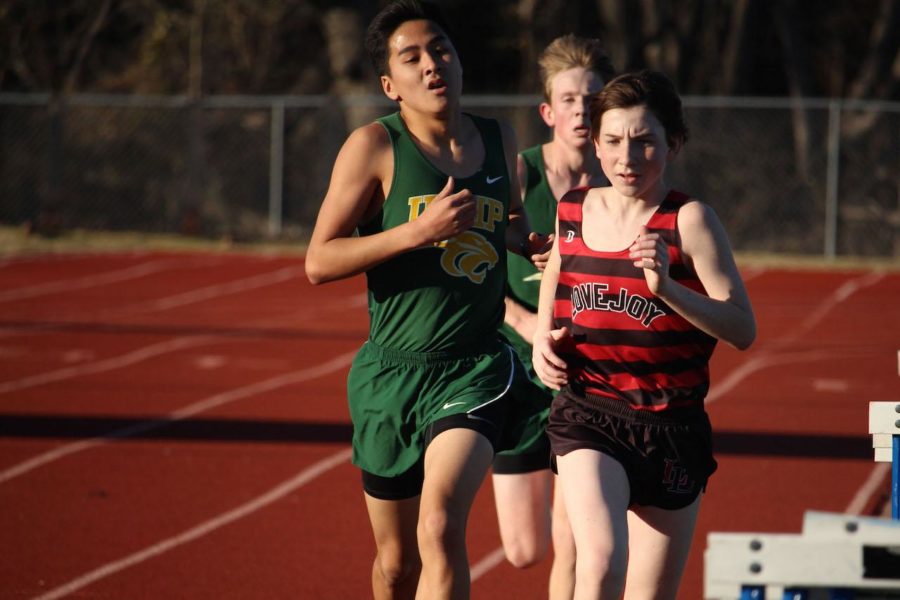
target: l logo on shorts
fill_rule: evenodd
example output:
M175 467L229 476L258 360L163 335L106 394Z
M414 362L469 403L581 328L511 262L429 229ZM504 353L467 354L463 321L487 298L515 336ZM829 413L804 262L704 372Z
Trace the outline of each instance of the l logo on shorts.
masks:
M694 485L690 479L688 471L679 465L678 462L670 459L665 459L665 469L663 479L663 484L670 493L681 494L688 494L693 491Z
M442 407L443 410L446 410L455 406L465 404L465 402L459 401L457 402L446 402Z

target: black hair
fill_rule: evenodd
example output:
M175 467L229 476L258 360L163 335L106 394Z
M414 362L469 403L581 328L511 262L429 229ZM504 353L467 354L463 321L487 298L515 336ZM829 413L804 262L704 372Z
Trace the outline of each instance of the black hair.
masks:
M365 47L376 73L380 76L388 73L388 41L390 37L403 23L413 20L428 20L438 25L449 38L449 31L438 6L430 2L418 0L395 0L384 8L374 17L367 30L365 40Z

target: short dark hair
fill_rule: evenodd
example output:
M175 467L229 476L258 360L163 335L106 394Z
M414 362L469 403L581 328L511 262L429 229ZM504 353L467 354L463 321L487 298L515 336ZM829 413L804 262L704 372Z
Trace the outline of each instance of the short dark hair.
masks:
M590 105L591 135L595 141L599 135L601 117L606 111L617 108L629 108L634 106L645 105L659 120L665 129L667 142L671 148L676 142L685 143L688 138L688 130L684 120L681 100L674 85L668 77L661 72L649 70L643 70L636 72L622 74L612 80L595 96Z
M376 73L380 76L388 73L388 41L390 37L403 23L413 20L428 20L438 25L449 38L449 31L438 6L430 2L418 0L394 0L379 12L374 18L367 29L365 41L365 47Z

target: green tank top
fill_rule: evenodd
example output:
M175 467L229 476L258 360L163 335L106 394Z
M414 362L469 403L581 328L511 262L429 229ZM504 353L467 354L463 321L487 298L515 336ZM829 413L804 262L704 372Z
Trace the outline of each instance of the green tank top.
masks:
M523 204L533 231L544 234L554 233L557 207L557 201L553 195L547 180L541 144L524 150L520 153L526 168L525 192ZM540 279L537 268L528 260L518 254L508 253L508 295L522 305L536 312L539 298ZM505 327L504 333L512 332L511 328Z
M510 185L500 128L496 121L465 114L473 121L480 133L485 150L485 157L481 169L470 177L455 180L454 191L468 188L477 198L477 216L474 226L456 237L434 245L404 253L367 271L370 340L380 346L410 352L458 352L476 348L493 340L503 318L506 269L505 236L508 218ZM416 219L446 184L448 175L438 170L421 152L411 138L398 112L377 120L388 132L393 146L394 170L391 188L379 215L358 227L359 235L371 235Z

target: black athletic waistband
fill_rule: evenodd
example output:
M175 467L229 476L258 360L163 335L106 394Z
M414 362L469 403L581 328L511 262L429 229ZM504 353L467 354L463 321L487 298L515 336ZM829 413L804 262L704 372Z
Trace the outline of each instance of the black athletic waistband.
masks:
M599 411L638 423L657 425L675 425L703 418L706 413L702 407L671 407L657 410L637 408L620 399L588 393L580 392L572 386L566 386L562 392L575 400L579 400L588 406Z

